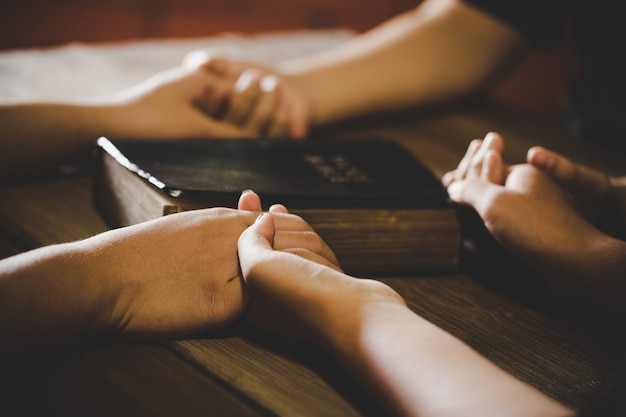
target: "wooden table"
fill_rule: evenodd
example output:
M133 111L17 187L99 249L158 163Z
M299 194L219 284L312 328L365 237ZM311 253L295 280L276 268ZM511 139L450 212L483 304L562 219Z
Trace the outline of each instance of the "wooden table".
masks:
M59 356L32 358L4 374L2 415L14 402L18 415L108 416L309 416L321 417L385 415L325 355L309 346L246 336L236 327L222 333L199 338L143 344L119 344L83 346ZM467 254L462 268L454 274L380 278L404 296L412 309L465 341L495 363L564 404L578 408L607 387L615 373L621 347L611 336L611 322L605 316L585 314L549 294L533 271L513 262L497 262L497 267L486 268L485 252ZM470 140L494 129L504 133L506 140L505 158L512 162L521 162L529 145L542 144L618 174L624 159L586 144L572 142L560 128L534 122L501 110L476 107L426 115L380 119L332 129L338 137L363 134L393 137L411 150L439 176L456 165ZM107 229L91 205L91 179L85 175L55 178L4 186L0 203L0 254L5 256L39 246L83 238Z

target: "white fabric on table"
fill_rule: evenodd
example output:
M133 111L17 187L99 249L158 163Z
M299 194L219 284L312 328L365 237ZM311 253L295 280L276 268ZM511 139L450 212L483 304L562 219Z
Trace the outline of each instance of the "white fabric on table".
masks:
M227 54L243 55L260 62L268 64L333 47L351 38L354 34L346 29L330 30L309 30L251 35L226 34L207 38L142 40L105 44L70 44L52 48L12 50L0 53L0 101L27 100L51 100L72 97L81 97L113 93L135 84L158 72L180 65L187 54L195 50L220 51Z

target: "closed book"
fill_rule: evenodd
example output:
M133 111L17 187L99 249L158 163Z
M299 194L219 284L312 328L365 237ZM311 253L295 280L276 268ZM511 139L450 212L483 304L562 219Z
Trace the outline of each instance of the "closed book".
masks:
M275 203L285 204L290 212L304 218L334 251L343 269L352 274L380 275L452 271L458 267L461 242L461 229L458 214L440 182L420 161L396 142L384 138L291 140L287 139L247 139L133 140L101 137L97 143L93 198L96 208L111 227L127 226L181 211L211 207L236 207L242 190L251 189L259 194L265 207Z

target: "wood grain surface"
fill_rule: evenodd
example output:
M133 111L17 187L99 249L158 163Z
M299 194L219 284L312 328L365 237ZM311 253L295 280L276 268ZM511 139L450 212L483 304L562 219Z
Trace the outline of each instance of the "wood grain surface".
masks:
M2 394L15 402L24 397L23 410L34 408L48 415L113 415L312 416L363 416L382 415L363 392L342 373L340 366L315 349L292 342L264 338L237 326L222 334L204 335L159 344L87 346L64 354L27 359L31 366L17 366L3 377L13 381L11 391ZM467 246L460 273L379 278L397 290L413 310L461 339L502 368L564 404L578 408L606 389L614 375L623 345L613 337L613 322L600 312L582 313L578 307L553 297L539 274L509 257L477 231L478 246ZM573 142L561 128L532 122L499 109L473 108L408 117L391 117L335 127L328 134L346 137L365 133L393 137L412 151L439 176L456 165L470 140L495 129L504 134L506 141L505 159L522 163L527 147L539 143L613 173L623 168L623 158L586 144ZM1 187L0 216L4 254L48 244L83 238L107 229L91 205L91 177L85 175L33 181Z

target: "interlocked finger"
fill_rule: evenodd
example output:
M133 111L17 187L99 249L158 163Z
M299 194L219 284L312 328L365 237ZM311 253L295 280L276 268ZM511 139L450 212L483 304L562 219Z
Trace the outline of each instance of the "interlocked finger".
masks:
M277 110L276 108L279 101L279 96L280 92L278 86L278 81L276 77L272 75L265 75L260 78L258 98L246 121L246 126L249 130L263 134L266 133L274 114Z
M470 165L475 155L481 147L482 143L482 139L475 139L471 141L465 154L459 163L458 167L454 172L455 180L462 180L466 178Z
M259 83L263 73L256 69L250 69L243 72L234 85L234 91L229 103L228 109L224 118L225 121L241 126L246 126L249 116L252 112L259 98L260 92L260 87Z

